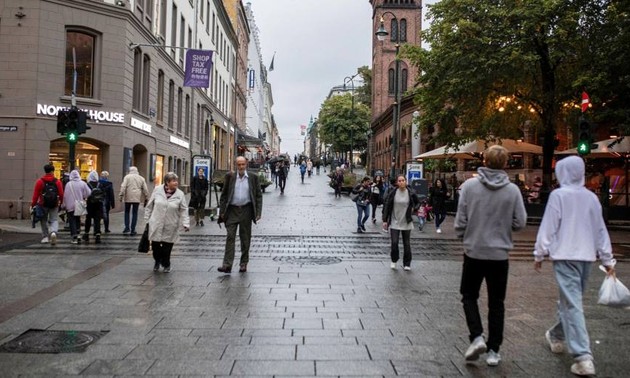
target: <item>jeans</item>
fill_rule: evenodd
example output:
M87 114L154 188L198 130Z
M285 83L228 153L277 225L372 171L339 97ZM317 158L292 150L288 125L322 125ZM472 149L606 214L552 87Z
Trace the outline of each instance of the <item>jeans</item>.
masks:
M422 230L426 221L426 219L427 218L418 216L418 225L420 230Z
M488 335L487 348L498 353L503 340L504 320L505 309L504 302L506 294L509 266L509 260L487 260L473 259L464 254L464 260L460 288L463 306L469 333L469 338L471 342L477 337L483 335L483 327L477 301L483 280L485 279L488 293Z
M91 216L88 212L88 215L86 215L85 226L85 235L89 234L92 222L92 219L94 222L94 235L100 235L100 224L101 216L100 214L92 215Z
M156 264L161 264L165 268L170 267L170 257L172 249L174 244L172 243L163 242L155 241L151 241L152 253Z
M50 233L54 232L58 234L58 208L48 208L42 207L43 211L43 216L40 222L42 234L43 237L48 237Z
M79 216L74 216L74 211L67 213L68 220L69 222L70 232L72 239L77 238L80 233L80 221L81 217Z
M109 230L109 220L110 206L111 205L103 203L102 214L102 218L105 231L108 232Z
M435 218L435 224L436 228L440 228L441 223L442 224L446 217L446 213L444 211L440 211L438 212L434 212Z
M124 227L125 225L124 231L129 232L129 231L134 232L136 227L138 211L139 207L139 203L129 203L125 202L124 219ZM129 223L130 219L130 210L131 212L131 228Z
M403 266L410 266L412 258L411 248L410 243L410 238L411 230L401 230L390 228L391 248L391 258L392 262L397 262L399 259L399 241L400 233L402 233L403 245Z
M357 210L358 214L357 219L357 227L360 228L362 227L369 217L370 211L370 204L362 205L356 203Z
M551 338L555 340L565 341L568 349L576 361L589 360L593 360L588 333L586 326L582 299L592 267L592 262L578 261L559 260L553 262L553 266L559 290L559 297L556 323L549 330Z

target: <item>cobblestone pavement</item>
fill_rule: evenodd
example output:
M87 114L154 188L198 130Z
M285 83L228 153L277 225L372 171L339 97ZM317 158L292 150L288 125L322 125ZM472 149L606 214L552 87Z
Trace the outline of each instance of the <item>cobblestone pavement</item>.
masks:
M506 327L500 367L488 368L483 360L467 366L462 358L469 341L458 292L462 250L452 231L452 216L438 235L430 224L424 232L414 231L412 272L389 269L389 239L380 230L380 222L368 225L368 234L356 234L356 210L348 198L335 199L322 173L299 184L299 175L292 169L284 197L271 185L264 194L263 220L255 226L248 273L219 274L216 270L222 259L225 230L207 219L205 227L193 227L174 248L173 273L152 273L152 257L135 252L138 238L121 236L121 214L112 214L112 234L105 235L103 244L72 245L63 231L58 246L42 245L26 237L0 254L0 345L31 329L87 331L110 331L82 353L0 353L0 377L99 376L213 376L284 377L311 376L334 377L452 376L569 377L570 355L551 355L542 336L553 319L557 293L549 262L539 275L532 270L531 251L536 230L533 225L515 236L506 306ZM585 310L599 377L624 377L629 369L630 311L596 305L597 291L603 275L595 269L585 299ZM0 221L0 229L15 232L33 232L28 221ZM616 251L624 253L630 244L627 233L611 232ZM630 268L620 262L617 276L630 284ZM480 307L487 306L484 293Z

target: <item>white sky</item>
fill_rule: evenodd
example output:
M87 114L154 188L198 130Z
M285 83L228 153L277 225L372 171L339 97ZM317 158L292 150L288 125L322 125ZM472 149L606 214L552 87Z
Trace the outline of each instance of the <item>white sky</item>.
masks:
M243 0L250 3L259 32L264 63L268 68L275 51L274 71L269 72L268 80L272 88L274 103L272 110L282 140L281 149L291 155L303 151L304 136L300 136L300 125L308 125L311 115L316 119L321 105L333 86L342 85L345 77L354 75L358 67L365 65L371 68L372 18L372 10L369 0ZM430 0L423 3L434 3L436 0Z

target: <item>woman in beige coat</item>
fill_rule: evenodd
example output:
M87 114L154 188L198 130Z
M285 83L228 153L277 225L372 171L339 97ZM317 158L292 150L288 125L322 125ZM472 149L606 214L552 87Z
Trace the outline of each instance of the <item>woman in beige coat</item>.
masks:
M164 178L164 184L155 188L145 208L145 219L148 223L149 231L149 238L151 245L155 262L154 269L154 273L159 270L160 265L162 265L165 273L171 272L170 256L174 243L178 241L180 228L183 227L186 232L189 231L190 223L188 211L188 204L184 194L178 187L178 176L172 172L168 172Z

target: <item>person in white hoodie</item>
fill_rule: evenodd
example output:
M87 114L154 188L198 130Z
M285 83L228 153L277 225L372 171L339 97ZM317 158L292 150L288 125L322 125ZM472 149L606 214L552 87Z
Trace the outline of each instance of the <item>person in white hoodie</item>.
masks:
M613 274L615 262L613 258L610 239L602 215L602 208L595 194L584 186L585 165L582 159L576 156L572 156L563 159L556 164L555 173L561 187L551 192L538 232L534 252L535 262L534 269L540 272L545 255L552 261L559 292L557 319L554 325L544 334L552 353L563 353L565 344L575 360L570 371L577 375L595 375L595 371L588 333L586 327L582 299L593 264L598 255L609 275Z
M471 343L465 354L466 361L476 361L482 353L488 351L486 361L489 366L497 366L501 359L499 352L503 339L505 304L509 266L508 255L513 246L512 233L525 227L527 216L520 190L515 184L511 183L505 169L510 154L504 147L497 145L488 148L483 154L485 167L477 168L478 176L467 180L461 188L454 228L458 237L462 237L465 253L461 280L460 291ZM483 328L478 306L479 291L485 279L488 295L488 340L486 345L483 335Z

